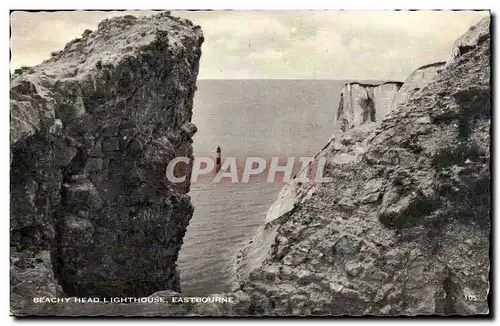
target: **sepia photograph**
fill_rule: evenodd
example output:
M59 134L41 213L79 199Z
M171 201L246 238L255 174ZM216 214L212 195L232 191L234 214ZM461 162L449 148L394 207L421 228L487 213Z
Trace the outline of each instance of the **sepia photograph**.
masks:
M492 316L492 264L491 95L492 11L487 10L165 10L10 10L9 165L10 316L17 317L173 317L186 319L200 317L321 317Z

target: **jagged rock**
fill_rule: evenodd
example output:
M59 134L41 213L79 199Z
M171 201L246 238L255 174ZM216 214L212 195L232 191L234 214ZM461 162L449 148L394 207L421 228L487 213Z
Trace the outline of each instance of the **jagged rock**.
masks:
M452 53L446 63L448 65L456 61L464 54L473 49L480 43L484 41L490 37L490 28L491 20L490 16L484 18L477 24L473 26L464 34L458 39L453 43Z
M182 128L182 129L189 137L193 137L196 132L198 131L197 127L193 123L189 122L185 124L184 124Z
M283 216L276 208L265 227L240 252L236 266L238 290L248 293L251 303L248 313L252 315L401 315L450 314L467 315L488 313L490 226L490 130L491 108L490 79L490 36L484 20L460 40L474 40L469 48L451 62L433 71L430 78L421 70L407 80L407 86L426 83L420 90L403 94L401 101L384 119L369 123L362 119L367 112L362 110L342 111L341 117L347 117L346 131L339 137L333 137L317 156L327 158L326 176L332 178L332 182L315 184L313 194L305 199L298 200L310 185L304 183L287 185L273 207L283 207L285 194L294 187L285 201L294 204L291 210L285 208ZM346 94L353 94L350 99L373 99L370 89L355 84L344 88L340 108L348 108Z
M10 283L11 309L14 311L23 311L27 310L34 314L39 314L50 313L50 307L43 305L33 305L32 298L37 297L55 297L62 296L63 292L61 287L55 279L52 266L50 252L47 250L41 250L32 246L25 245L25 246L11 247L11 258L10 269L11 279Z
M150 17L136 18L130 15L102 21L96 31L85 31L81 38L69 42L64 49L37 66L16 71L11 78L11 246L12 250L11 281L14 285L11 301L13 314L39 313L29 301L36 296L58 297L62 294L60 283L66 296L145 296L159 290L180 290L176 261L182 240L193 211L188 197L165 184L164 178L166 165L175 156L192 157L191 141L183 138L175 149L163 141L167 136L196 133L196 127L190 124L195 86L203 38L200 28L187 20L159 13ZM189 191L189 176L182 186L183 193ZM190 165L182 171L189 174ZM20 263L29 259L30 263Z

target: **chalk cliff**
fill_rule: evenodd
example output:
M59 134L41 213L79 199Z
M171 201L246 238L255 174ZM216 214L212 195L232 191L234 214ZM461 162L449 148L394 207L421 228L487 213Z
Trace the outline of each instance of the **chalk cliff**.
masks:
M359 104L377 100L371 93L372 86L353 84L344 86L338 117L342 117L345 132L329 141L316 157L327 157L325 176L333 178L332 182L316 184L293 181L285 187L268 214L266 223L238 255L236 267L238 277L235 287L251 315L348 315L488 314L490 224L490 124L491 114L489 17L460 38L467 41L467 51L454 52L453 59L445 65L435 65L418 70L406 82L398 104L384 112L385 118L377 120L377 106Z
M336 121L340 129L344 131L365 124L381 120L388 112L390 108L390 104L403 83L397 82L388 82L378 85L366 84L354 82L344 85L340 94L340 100L336 116Z
M102 21L95 31L86 30L81 37L68 43L63 50L52 54L51 58L36 66L17 69L11 77L10 91L11 197L10 236L11 240L11 310L16 315L49 313L49 305L31 304L32 297L83 296L146 296L160 290L180 290L176 261L193 208L187 195L189 184L171 185L164 178L166 166L176 156L192 156L191 136L197 131L191 121L193 100L203 37L200 27L166 12L145 18L126 16ZM177 175L187 175L189 180L190 166L180 166Z

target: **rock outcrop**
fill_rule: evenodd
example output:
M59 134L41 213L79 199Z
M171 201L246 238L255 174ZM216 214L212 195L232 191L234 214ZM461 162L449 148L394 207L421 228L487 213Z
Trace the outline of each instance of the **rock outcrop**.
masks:
M442 69L445 63L444 61L435 63L423 66L415 70L404 82L402 86L399 90L390 104L392 111L400 104L406 102L411 95L417 92L425 86L434 80L434 79L439 73Z
M237 264L238 279L235 288L248 294L250 301L248 315L381 315L450 314L467 315L488 313L490 230L490 124L491 118L489 21L485 20L471 30L478 38L465 35L461 40L476 39L468 50L462 52L433 76L427 85L419 90L408 87L401 102L383 119L370 124L364 123L367 112L362 105L347 112L346 94L351 94L348 100L373 98L367 90L359 85L346 86L343 91L342 115L347 121L345 132L329 141L317 156L327 158L325 173L333 182L312 184L293 182L285 187L267 217L268 222L240 253ZM368 110L368 120L374 113ZM414 76L422 82L425 78ZM415 84L411 77L407 82Z
M397 82L388 82L378 85L366 84L354 82L348 83L341 89L340 100L336 117L336 122L341 130L343 131L369 123L379 121L389 112L390 106L396 94L403 83Z
M11 209L10 226L11 248L11 310L16 315L43 313L47 306L32 304L32 297L78 296L83 297L118 296L146 296L160 290L181 291L176 261L193 209L188 196L189 182L173 185L164 180L167 163L176 156L192 157L191 137L197 129L190 123L203 36L200 28L187 20L173 17L167 12L144 18L128 16L101 21L96 31L85 31L81 38L69 42L64 49L37 66L17 69L11 78L10 92L11 98ZM191 167L178 165L177 175L190 175Z
M484 18L477 24L473 26L464 34L460 38L455 41L453 45L452 52L446 63L447 66L452 63L457 61L462 55L466 53L470 50L475 48L478 44L489 38L490 38L490 28L491 20L489 16Z

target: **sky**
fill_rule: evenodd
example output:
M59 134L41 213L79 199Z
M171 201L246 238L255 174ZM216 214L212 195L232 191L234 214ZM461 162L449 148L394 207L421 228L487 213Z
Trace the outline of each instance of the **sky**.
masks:
M395 80L402 81L414 70L423 65L446 60L450 53L453 42L470 27L489 14L489 12L457 11L329 11L172 11L173 15L187 18L201 26L205 37L200 65L199 79L327 79L350 80ZM146 11L110 12L95 11L51 12L18 12L11 13L11 70L24 66L36 65L49 57L50 52L61 50L67 42L80 36L85 29L95 30L99 21L106 18L128 14L142 16L152 14Z

